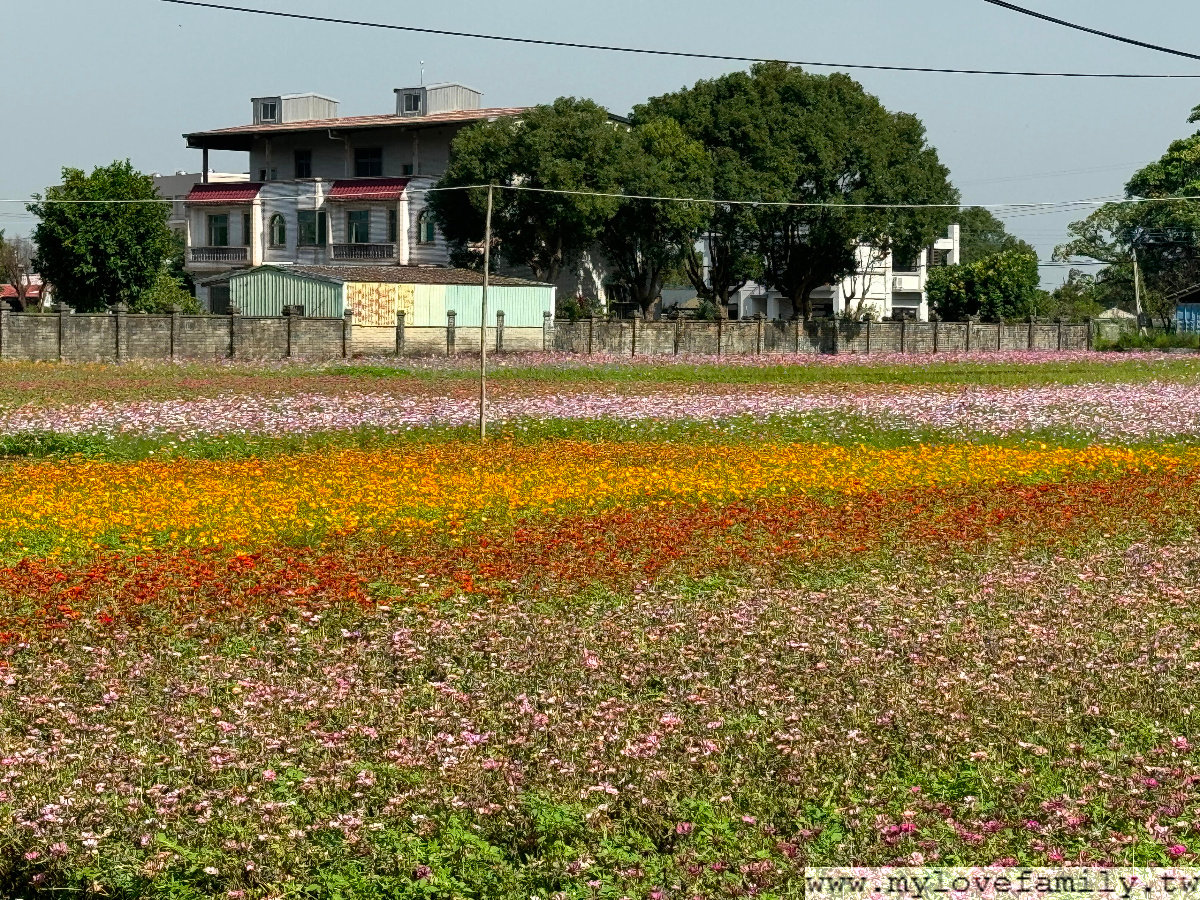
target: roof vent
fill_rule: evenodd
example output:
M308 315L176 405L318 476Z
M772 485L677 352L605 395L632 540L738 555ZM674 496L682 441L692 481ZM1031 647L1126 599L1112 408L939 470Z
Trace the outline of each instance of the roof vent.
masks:
M438 84L395 89L397 100L396 115L403 117L426 116L441 113L481 109L483 93L472 88L455 83Z
M339 102L332 98L313 93L301 93L252 98L253 124L257 125L270 124L281 124L337 118Z

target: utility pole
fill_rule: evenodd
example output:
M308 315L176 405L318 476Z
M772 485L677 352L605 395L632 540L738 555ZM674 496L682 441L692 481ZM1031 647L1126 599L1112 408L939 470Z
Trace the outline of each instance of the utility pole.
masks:
M1140 269L1137 251L1136 241L1132 247L1134 268L1135 310L1137 317L1139 335L1144 333L1143 322L1143 316L1141 298L1141 286Z
M481 442L486 441L486 378L488 291L490 271L490 249L492 241L492 220L494 185L489 185L485 226L484 263L481 310L480 347L479 433Z

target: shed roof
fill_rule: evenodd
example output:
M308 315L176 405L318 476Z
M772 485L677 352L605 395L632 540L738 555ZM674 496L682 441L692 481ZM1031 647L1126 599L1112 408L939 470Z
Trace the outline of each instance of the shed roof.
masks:
M1191 303L1200 302L1200 284L1196 284L1181 290L1167 297L1168 302L1183 303Z

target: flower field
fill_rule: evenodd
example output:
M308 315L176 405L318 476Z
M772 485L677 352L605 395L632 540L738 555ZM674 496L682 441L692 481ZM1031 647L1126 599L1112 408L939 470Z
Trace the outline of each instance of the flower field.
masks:
M1186 357L1007 354L990 360L687 361L666 366L623 360L501 358L493 375L494 438L482 446L472 436L471 369L464 361L179 368L0 366L0 810L0 896L171 898L799 898L806 864L1200 864L1200 364Z

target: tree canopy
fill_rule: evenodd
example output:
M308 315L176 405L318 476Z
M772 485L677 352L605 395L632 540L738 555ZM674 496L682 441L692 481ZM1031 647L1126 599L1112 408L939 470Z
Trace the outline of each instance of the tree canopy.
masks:
M694 245L708 214L703 204L622 199L601 233L600 242L617 281L644 314L660 295L666 273L694 254ZM687 136L676 121L664 118L638 123L630 133L623 134L616 162L622 194L635 197L661 197L702 198L711 195L712 181L709 159L703 145Z
M665 116L678 120L685 132L706 146L712 158L714 191L719 197L754 200L766 204L810 204L790 207L764 205L749 210L714 207L707 224L713 266L705 287L718 298L751 277L760 259L763 280L791 300L796 315L811 316L810 296L819 286L837 282L855 270L858 243L867 241L904 255L913 254L944 232L954 217L953 209L863 208L879 204L955 204L959 198L917 118L889 110L846 75L817 76L781 63L764 63L657 98L635 110L634 122Z
M1109 264L1107 269L1095 279L1097 285L1125 286L1123 306L1132 307L1134 296L1133 268L1135 252L1143 280L1143 311L1168 325L1175 313L1169 295L1200 282L1200 202L1188 198L1200 196L1200 132L1173 142L1161 158L1135 173L1125 187L1126 199L1148 198L1156 202L1105 204L1085 219L1069 225L1070 239L1055 250L1056 259L1086 258ZM1200 122L1200 106L1193 111L1189 122Z
M527 267L537 279L553 282L572 259L595 245L606 222L615 214L619 202L609 197L547 193L536 190L617 193L620 187L616 162L622 157L623 131L602 107L589 100L561 98L551 105L535 107L519 118L507 117L465 128L453 141L450 164L437 187L452 188L492 184L526 189L495 191L493 232L496 249L508 263ZM483 241L487 190L443 190L430 195L430 206L441 231L460 254Z
M973 263L935 268L930 271L927 288L931 307L942 320L962 320L970 316L978 316L988 321L1001 321L1027 317L1038 313L1042 297L1037 257L1016 248L995 253Z
M63 168L61 184L47 189L45 195L27 208L40 219L32 237L36 246L35 267L54 286L56 299L80 311L98 311L120 301L135 307L142 295L153 286L175 246L168 225L168 206L158 202L131 202L113 203L77 201L160 201L152 178L135 170L127 159L94 169L91 174L75 168Z

